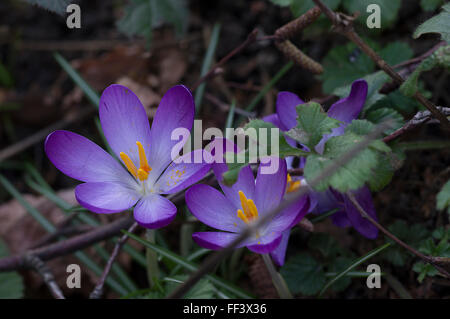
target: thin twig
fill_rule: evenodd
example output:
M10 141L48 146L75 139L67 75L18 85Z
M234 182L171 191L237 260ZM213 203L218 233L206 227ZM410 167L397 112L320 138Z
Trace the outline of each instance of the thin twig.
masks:
M340 167L348 162L357 154L364 149L385 130L390 126L390 123L382 123L376 127L374 131L369 134L359 143L328 166L316 177L309 183L309 187L300 187L298 191L288 194L283 202L277 207L246 227L238 237L227 246L207 258L194 274L192 274L186 281L170 294L167 298L181 298L205 275L214 269L219 262L231 254L232 251L242 242L273 218L284 209L293 204L306 194L319 183L324 179L334 174Z
M39 142L43 140L47 135L53 131L63 128L75 122L80 120L94 111L94 108L86 108L81 111L75 115L61 120L45 128L40 130L32 135L26 138L21 140L17 143L10 146L0 151L0 162L18 153Z
M127 240L129 235L124 234L117 242L110 257L98 282L96 286L90 295L90 299L100 299L103 294L103 287L106 279L118 254L119 254L120 250ZM127 231L132 234L138 225L135 221Z
M416 127L431 120L432 119L432 115L430 111L420 111L410 120L406 123L403 126L387 136L382 139L385 143L389 142L393 140ZM450 108L446 107L439 107L440 106L437 107L440 112L446 116L450 116Z
M36 271L42 278L49 289L54 298L59 299L65 299L64 295L56 282L54 277L52 273L45 263L41 259L35 255L29 253L25 255L24 262L30 268Z
M203 82L207 80L215 74L216 70L224 65L227 61L240 52L248 46L256 41L258 32L255 28L247 37L245 41L229 53L224 57L215 65L203 76L199 79L197 81L191 88L192 91L196 91L194 90Z
M335 30L345 36L354 43L364 52L386 73L398 84L402 84L404 80L400 74L399 74L385 61L368 45L363 41L355 31L353 27L353 22L354 18L340 13L336 13L330 9L320 0L314 0L314 1L333 23ZM450 122L436 107L433 103L426 99L420 92L416 91L413 96L435 116L447 130L450 130Z
M352 203L357 209L361 215L376 227L388 237L401 246L413 254L417 256L426 262L432 265L440 272L448 278L450 278L450 273L439 265L438 264L438 260L435 260L435 257L425 255L420 252L402 241L386 229L370 216L360 205L353 194L350 192L348 192L347 195Z

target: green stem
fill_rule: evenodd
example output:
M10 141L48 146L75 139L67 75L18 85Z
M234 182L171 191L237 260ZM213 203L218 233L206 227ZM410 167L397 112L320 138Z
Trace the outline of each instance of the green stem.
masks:
M283 278L276 270L272 262L271 257L267 254L262 254L262 257L267 268L272 278L272 281L281 299L293 299L293 297L287 286L287 285Z
M147 276L150 288L151 287L153 287L159 276L158 257L156 252L151 249L147 247L146 250L147 272ZM146 240L154 244L155 242L155 233L156 231L152 229L147 229L146 232Z

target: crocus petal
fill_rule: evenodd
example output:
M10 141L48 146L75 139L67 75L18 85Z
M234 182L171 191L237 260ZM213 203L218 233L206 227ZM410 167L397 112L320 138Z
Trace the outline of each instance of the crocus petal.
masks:
M284 264L287 247L290 235L290 229L285 231L282 234L282 238L280 243L270 254L270 255L275 263L279 266L283 266Z
M227 246L235 240L239 235L235 233L221 232L197 232L193 233L192 237L195 243L204 248L214 250L218 250L223 248ZM245 241L238 245L237 248L245 246Z
M105 151L97 145L88 139L80 135L67 131L60 130L52 133L46 138L45 145L45 152L52 163L63 173L75 179L86 182L100 182L119 181L134 182L130 174L112 157Z
M357 80L352 83L351 91L348 97L341 99L332 105L327 112L328 116L348 124L353 120L357 118L364 105L367 96L368 86L367 82L364 80Z
M75 196L80 205L88 209L93 212L98 213L106 214L120 212L128 209L136 203L140 196L138 192L128 187L125 184L113 182L89 182L78 185L75 189Z
M214 228L225 231L234 232L246 226L246 225L241 219L237 217L237 211L233 204L221 193L209 185L199 184L193 186L186 191L186 204L191 212L198 220L207 225Z
M99 116L103 132L111 148L120 159L120 152L126 153L138 168L139 166L139 155L136 143L138 140L143 146L146 153L148 155L150 140L150 128L147 115L143 106L137 96L131 90L124 86L116 84L113 84L104 90L101 97L99 107Z
M255 182L253 173L250 165L246 166L241 169L237 179L236 183L231 186L226 186L223 182L223 173L229 170L226 163L220 164L214 164L212 165L214 173L218 182L226 197L234 204L236 209L241 209L241 203L239 197L239 191L243 191L247 199L251 199L255 200Z
M134 210L134 217L137 223L143 227L152 229L159 228L163 227L167 225L175 218L177 210L176 206L169 200L159 195L155 194L149 194L144 197L139 201Z
M297 125L296 117L297 118L296 106L304 103L298 96L293 93L284 91L279 93L277 97L276 106L277 114L279 118L281 124L280 128L286 132Z
M378 234L378 229L371 223L367 219L363 218L357 209L350 200L347 196L344 196L345 209L348 217L351 223L356 230L364 236L370 239L376 238ZM371 194L369 189L365 186L358 190L352 192L355 198L359 204L373 219L377 220L376 212L373 204Z
M172 149L176 144L179 144L179 140L172 140L172 132L176 129L180 129L186 132L190 131L193 125L195 105L192 95L187 87L179 85L170 89L163 97L158 107L153 120L151 130L149 163L153 170L151 174L158 177L162 172L172 161L171 155Z
M352 225L344 209L343 209L334 213L331 217L333 224L339 227L347 227Z
M280 120L277 114L275 113L266 116L262 118L263 121L271 123L276 126L276 127L281 128L282 125Z
M282 199L285 193L287 180L287 174L286 161L283 159L275 158L271 158L272 161L277 161L278 168L277 171L271 174L263 174L264 165L260 164L257 175L255 186L255 204L260 214L266 213L278 206ZM270 164L274 166L274 163Z
M211 164L209 164L211 156L210 153L204 150L196 150L187 154L186 154L179 158L180 162L177 164L172 162L160 178L155 186L161 194L170 194L178 192L195 183L204 177L206 173L210 170ZM198 158L201 163L194 163Z
M282 232L298 223L308 212L309 208L309 196L302 196L299 200L291 204L280 212L271 220L267 226L266 232Z
M280 244L282 239L282 237L281 233L270 232L268 234L256 239L253 239L253 242L249 243L246 244L247 248L252 251L256 253L262 254L266 254L271 252L277 248Z

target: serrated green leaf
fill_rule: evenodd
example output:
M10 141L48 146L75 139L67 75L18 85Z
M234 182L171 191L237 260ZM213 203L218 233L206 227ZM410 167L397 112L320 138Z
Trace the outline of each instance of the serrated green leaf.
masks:
M435 10L442 4L443 0L421 0L420 4L423 10L426 11L433 11Z
M398 15L398 12L401 6L401 0L343 0L342 4L347 11L352 14L357 11L361 13L357 20L358 21L365 26L368 16L372 13L368 13L367 10L368 5L372 4L376 4L380 6L381 29L387 28L393 25Z
M394 42L388 43L385 47L378 52L381 58L391 65L395 65L412 58L414 53L410 46L405 42L396 41Z
M300 253L288 259L288 260L282 268L280 272L287 284L291 292L295 294L300 293L309 296L316 294L322 288L326 281L325 272L324 274L323 268L312 256L307 253Z
M367 114L366 119L375 124L379 124L389 119L392 124L390 128L385 131L386 135L391 133L402 126L404 122L403 116L401 114L394 110L389 108L378 108L378 109L371 111L370 110Z
M429 264L425 264L424 262L418 261L420 262L416 262L413 266L413 271L419 273L418 280L420 284L424 279L427 275L428 276L432 277L438 274L438 272L433 266Z
M430 33L439 33L442 39L448 43L450 40L450 3L446 3L442 8L442 12L426 21L419 26L415 31L413 35L415 39L419 37L423 34Z
M223 174L223 180L226 185L231 185L236 182L240 169L250 163L256 163L258 159L268 156L276 156L282 158L289 156L304 156L308 153L300 149L291 147L287 142L282 131L271 123L256 119L250 121L244 128L245 134L249 136L249 143L253 143L253 149L258 151L253 154L251 146L237 154L233 153L225 153L225 160L228 166L228 171ZM272 145L273 140L274 142L278 142L278 150L276 145ZM278 134L278 138L274 134Z
M19 299L23 297L23 291L24 289L22 277L16 272L0 272L0 299ZM0 258L8 256L8 251L6 245L0 239Z
M352 190L358 189L371 180L373 169L377 167L381 158L380 153L390 152L390 148L385 143L380 140L375 140L366 148L360 152L346 164L340 167L334 174L323 180L317 185L316 190L320 191L324 191L330 186L343 193ZM319 175L322 170L362 141L365 135L374 129L373 124L365 120L354 120L346 129L344 135L333 137L327 141L322 155L312 154L308 156L304 170L306 180L310 181Z
M436 208L439 210L443 210L447 208L447 211L450 215L450 180L445 183L445 184L437 195L436 198Z
M47 10L51 11L60 15L64 15L66 13L66 9L68 5L74 2L73 0L24 0L27 2L33 5L35 5L43 8Z
M375 71L375 64L367 55L363 54L357 46L352 43L345 44L347 45L336 46L329 51L323 61L324 72L320 77L323 81L323 89L324 93L331 94L337 88L351 84L354 80L359 79Z
M326 113L322 109L322 107L317 103L312 102L296 106L297 116L297 126L289 131L287 135L292 138L305 145L311 150L319 143L323 136L332 132L332 129L338 127L340 123L338 120L328 117Z
M163 1L155 0L131 0L124 10L124 15L117 23L118 29L123 33L129 36L139 35L151 40L152 34L152 29L157 27L164 23L174 24L177 34L181 34L186 30L188 12L186 8L186 4L184 0L167 0Z

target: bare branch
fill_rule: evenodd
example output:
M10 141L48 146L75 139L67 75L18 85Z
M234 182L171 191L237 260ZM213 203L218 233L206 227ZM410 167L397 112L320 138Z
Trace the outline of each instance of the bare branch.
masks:
M41 276L45 283L48 287L52 295L57 299L65 299L65 298L61 290L57 284L53 275L51 271L41 259L35 255L29 253L24 256L24 263L30 268L34 270Z

